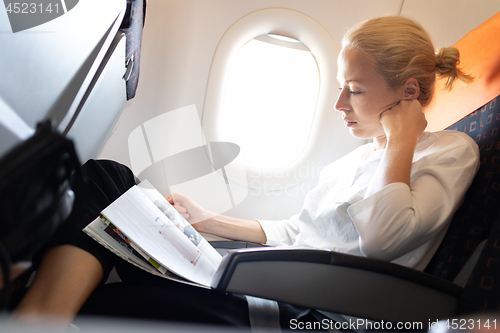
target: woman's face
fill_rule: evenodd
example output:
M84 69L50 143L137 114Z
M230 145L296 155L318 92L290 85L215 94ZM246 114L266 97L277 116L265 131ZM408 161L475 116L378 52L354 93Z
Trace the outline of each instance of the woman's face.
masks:
M385 134L380 119L380 115L398 102L403 99L403 88L394 90L388 87L384 79L375 70L373 57L363 52L354 49L344 48L341 52L338 59L338 80L341 86L341 91L336 103L335 109L343 113L344 124L350 131L353 136L366 139L371 138L377 138L385 140Z

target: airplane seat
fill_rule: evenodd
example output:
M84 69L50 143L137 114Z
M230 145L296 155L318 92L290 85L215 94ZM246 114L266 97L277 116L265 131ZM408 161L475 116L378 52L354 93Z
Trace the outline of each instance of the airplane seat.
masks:
M500 171L499 167L500 157L499 123L500 117L500 71L497 60L500 55L500 44L497 37L500 30L500 11L470 32L455 44L461 54L461 66L475 77L475 82L469 85L458 85L449 94L438 93L431 107L438 105L448 106L448 112L453 109L453 114L449 113L439 119L432 109L430 120L451 130L458 130L466 133L476 141L480 149L480 168L469 189L462 205L457 212L445 238L425 271L450 281L456 279L459 270L474 251L480 253L476 263L470 275L459 302L457 312L459 314L497 309L499 304L498 290L493 288L494 277L499 276L500 270L497 265L492 264L500 258L497 248L497 240L500 236L500 215L499 211ZM486 104L459 120L451 126L447 126L446 120L448 117L448 124L467 112L466 110L490 100ZM439 81L437 89L441 89L444 83ZM482 250L480 244L484 246Z
M500 180L500 174L498 168L500 160L499 150L500 146L499 124L500 116L500 95L480 108L446 129L462 131L472 137L478 145L480 150L480 167L467 193L461 206L458 210L442 243L425 271L431 274L442 278L451 281L457 276L461 268L479 244L488 238L499 212L500 206L498 202L498 196Z
M71 120L62 132L75 141L75 146L82 162L92 158L97 158L106 141L112 132L115 125L128 100L134 98L138 87L141 49L143 28L145 23L146 7L146 0L128 0L124 9L123 19L119 20L117 30L109 34L116 34L102 63L81 106L77 110ZM88 136L90 129L94 135Z
M418 271L383 261L320 250L272 249L244 249L230 252L224 259L219 274L211 286L217 290L245 294L357 317L389 321L423 321L439 319L461 314L492 310L497 311L500 304L499 288L494 285L499 273L500 206L498 202L500 187L500 137L499 133L500 117L500 69L498 65L500 46L497 36L500 29L500 12L466 35L454 45L461 53L461 66L465 72L475 77L475 81L468 85L458 82L453 90L447 92L442 89L445 80L438 80L433 103L426 110L430 130L446 129L463 131L475 140L480 148L480 168L465 196L462 206L458 210L442 243L424 272ZM464 266L474 268L464 287L453 282ZM477 264L468 260L481 242L486 241L483 250L480 246L475 256L479 257Z
M481 165L465 197L462 205L457 212L443 241L425 271L434 275L453 282L467 261L476 250L480 252L473 269L466 284L458 305L457 313L467 313L497 309L500 303L497 289L497 295L491 292L495 276L500 276L499 266L491 264L500 259L500 254L497 249L500 236L500 207L499 203L500 179L500 136L499 132L500 110L500 95L447 129L459 130L464 132L475 139L480 149L480 159ZM478 249L480 244L484 244L484 249Z
M498 263L500 256L499 246L500 242L500 213L492 227L492 231L486 241L475 266L472 271L459 301L457 308L456 313L460 315L478 312L493 312L498 311L499 306L500 292L498 285L498 278L500 275L500 269Z
M134 97L138 83L142 32L145 20L146 0L110 1L103 6L97 1L81 4L72 10L73 21L55 19L51 28L58 33L23 35L1 40L13 55L2 59L1 69L10 78L18 77L23 80L23 85L12 79L8 90L1 87L0 96L0 133L0 191L5 199L0 206L0 247L4 247L12 264L24 259L47 240L57 224L62 223L66 197L54 196L54 192L63 191L63 185L68 186L66 178L61 179L67 167L58 159L71 160L71 170L75 170L81 161L96 157L123 109L126 101ZM38 123L36 134L25 140L9 127L4 128L5 107L28 129ZM22 291L34 270L31 266L11 282L10 291ZM68 41L85 55L78 59L66 51ZM85 25L77 22L86 22L90 13L100 24ZM50 51L36 49L36 43L48 43ZM59 141L72 147L69 153L57 145ZM34 71L31 62L44 62L44 66L34 66L41 71ZM101 16L93 14L94 5L99 5ZM27 106L19 102L27 99L26 95L33 96ZM60 81L68 85L62 86L46 83ZM24 63L22 70L9 64ZM51 78L41 85L39 77ZM39 122L44 119L52 119L51 124ZM78 37L87 32L86 39ZM61 173L53 176L50 170ZM9 140L11 131L15 140ZM37 231L29 236L28 230ZM69 69L62 74L61 68ZM36 106L47 104L46 108ZM53 208L56 202L60 207ZM44 56L36 57L40 52Z

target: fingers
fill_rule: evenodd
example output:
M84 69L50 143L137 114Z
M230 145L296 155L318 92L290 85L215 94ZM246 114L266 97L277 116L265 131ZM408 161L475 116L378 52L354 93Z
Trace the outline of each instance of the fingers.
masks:
M177 205L174 205L174 207L178 212L182 214L187 213L187 209L185 207Z
M178 205L173 205L174 208L179 212L181 216L183 216L186 220L189 219L189 214L187 213L187 209L185 207Z
M391 103L384 108L384 112L389 110L401 103L401 100L398 100L398 101Z
M174 202L172 197L170 196L164 196L167 201L172 205L174 205Z
M169 202L173 205L173 207L187 220L191 216L187 213L187 209L184 205L184 201L186 197L176 192L174 192L170 198Z
M411 134L411 137L416 137L417 139L425 129L427 122L426 122L422 107L418 100L403 100L392 104L393 106L381 114L380 120L387 136L396 135L400 135L407 136Z
M188 198L181 194L176 192L175 191L172 195L173 202L177 205L183 205L183 204Z
M386 106L385 110L381 113L381 115L388 111L394 111L391 113L396 113L402 111L407 111L411 109L415 109L418 108L418 110L422 110L422 108L418 100L410 100L404 99L390 104Z

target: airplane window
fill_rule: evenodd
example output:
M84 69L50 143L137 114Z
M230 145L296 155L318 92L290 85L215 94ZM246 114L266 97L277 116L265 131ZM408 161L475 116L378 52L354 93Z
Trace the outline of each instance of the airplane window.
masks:
M338 112L333 111L337 95L336 60L339 50L329 32L314 19L296 11L279 8L270 8L253 12L234 22L222 36L214 54L208 79L202 115L202 126L207 142L229 142L237 144L242 149L233 162L236 167L246 170L247 181L243 182L228 174L228 180L244 187L275 193L294 187L317 173L335 135L334 124L339 116ZM331 147L335 152L342 145L335 145Z
M238 144L241 149L241 161L247 165L259 168L281 168L291 163L298 158L306 146L315 114L320 81L318 67L315 58L307 47L298 40L284 36L267 34L256 37L243 45L231 62L225 89L220 124L222 140Z

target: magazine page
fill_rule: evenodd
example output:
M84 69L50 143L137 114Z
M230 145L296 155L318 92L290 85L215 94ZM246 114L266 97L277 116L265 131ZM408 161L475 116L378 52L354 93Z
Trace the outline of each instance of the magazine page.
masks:
M174 226L181 230L185 235L214 265L218 267L222 259L222 257L204 237L195 229L193 227L165 198L162 194L158 191L146 179L137 185L149 199L166 215L169 220L173 222ZM165 226L166 229L169 226Z
M110 230L111 229L102 219L98 217L93 222L88 225L82 230L112 252L116 254L120 257L133 264L153 274L157 273L155 268L144 258L137 253L131 246L124 241L120 239L118 235L115 236Z
M135 250L131 245L126 243L123 239L113 231L99 216L85 228L82 230L99 243L123 259L132 264L154 275L183 283L200 286L199 284L195 284L176 275L168 270L162 273L158 270L137 252Z
M107 233L136 256L143 259L148 263L154 267L159 271L164 274L168 271L166 268L162 266L152 258L145 252L133 242L128 238L115 226L108 220L103 216L101 214L99 218L108 226L103 231Z
M144 193L139 187L134 186L102 211L102 215L110 221L127 237L156 261L176 274L189 280L209 287L211 280L218 266L205 256L201 251Z

